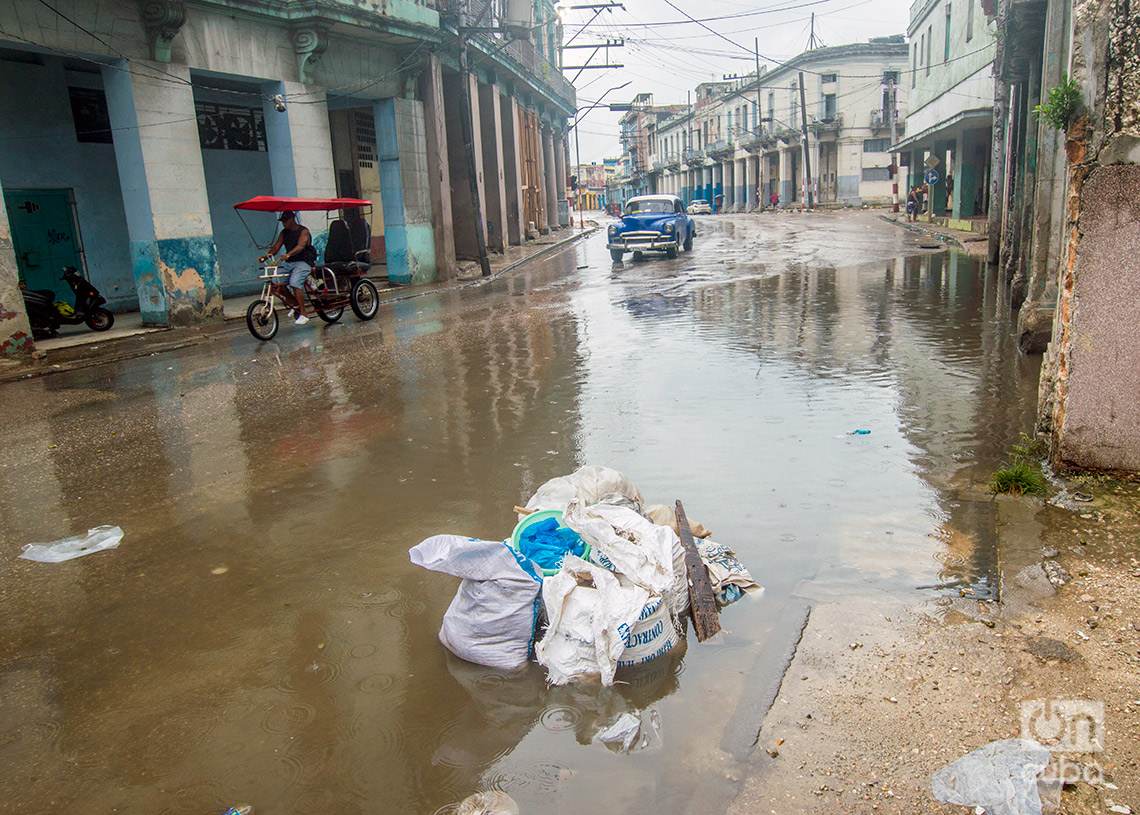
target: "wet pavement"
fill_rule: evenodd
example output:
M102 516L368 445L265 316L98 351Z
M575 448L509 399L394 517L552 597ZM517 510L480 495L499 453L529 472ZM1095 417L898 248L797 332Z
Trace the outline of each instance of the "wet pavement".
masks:
M484 285L444 291L386 305L371 323L285 327L271 344L234 330L207 344L0 386L0 450L0 697L0 797L7 811L209 813L243 801L266 813L443 812L477 789L504 789L526 813L722 812L735 795L764 712L809 608L886 595L936 611L945 592L997 595L993 506L974 492L1033 421L1039 358L1017 354L1009 308L983 267L965 254L920 249L921 238L865 212L704 217L692 253L613 265L602 232ZM624 676L613 688L546 688L540 669L512 677L450 658L435 636L458 581L410 566L406 549L437 532L505 539L521 505L542 482L589 462L626 472L650 502L684 501L688 514L734 548L767 591L726 609L722 642L689 645ZM124 528L122 546L57 565L16 559L24 543L52 541L103 523ZM661 745L632 755L615 755L592 736L627 710L660 718Z

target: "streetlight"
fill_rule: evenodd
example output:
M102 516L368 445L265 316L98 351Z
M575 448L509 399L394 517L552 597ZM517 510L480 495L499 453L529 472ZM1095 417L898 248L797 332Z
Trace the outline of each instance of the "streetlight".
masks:
M573 125L575 138L576 160L576 166L579 188L576 192L579 214L579 227L584 229L584 221L582 205L582 197L580 191L582 180L580 153L580 135L578 125L590 111L599 106L604 98L610 93L628 86L632 81L628 81L621 85L613 87L607 90L590 106L580 111L576 111Z

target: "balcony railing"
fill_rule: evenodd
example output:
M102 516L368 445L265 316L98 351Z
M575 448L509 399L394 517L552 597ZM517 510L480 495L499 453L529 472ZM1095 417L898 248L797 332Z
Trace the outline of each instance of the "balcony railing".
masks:
M729 140L720 139L715 141L709 145L708 154L713 157L722 158L734 152L735 148L732 142Z

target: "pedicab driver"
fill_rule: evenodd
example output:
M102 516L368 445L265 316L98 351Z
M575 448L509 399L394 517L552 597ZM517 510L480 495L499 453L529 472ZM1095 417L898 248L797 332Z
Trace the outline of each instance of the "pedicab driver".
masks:
M304 300L303 286L305 279L312 269L316 260L316 252L313 246L310 230L298 223L295 212L287 210L281 212L279 219L282 225L282 230L266 255L260 257L259 261L263 262L272 257L281 249L285 250L278 264L282 277L288 275L288 284L292 291L295 299L296 316L295 323L301 326L310 320L303 314Z

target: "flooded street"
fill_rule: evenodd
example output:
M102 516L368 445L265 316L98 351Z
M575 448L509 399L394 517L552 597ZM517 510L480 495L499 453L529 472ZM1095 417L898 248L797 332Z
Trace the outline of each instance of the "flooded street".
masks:
M0 475L0 764L0 798L10 813L209 813L247 802L259 813L436 813L482 788L506 790L525 813L722 813L735 795L765 711L811 608L887 597L937 613L947 593L997 598L994 506L976 493L1034 419L1039 358L1019 356L1002 288L965 254L920 248L932 242L863 213L702 217L692 253L613 264L601 232L486 285L453 289L385 305L375 321L284 328L273 343L258 344L240 326L220 342L1 386ZM586 463L610 466L628 475L651 504L683 501L687 514L736 551L766 592L724 609L724 642L686 645L624 676L615 688L546 687L542 668L513 677L448 656L436 635L458 580L411 566L406 550L431 534L455 533L493 540L509 537L521 506L540 484ZM56 565L19 560L23 544L57 540L104 523L123 527L120 547ZM592 736L625 711L660 721L660 745L631 755L613 753Z

